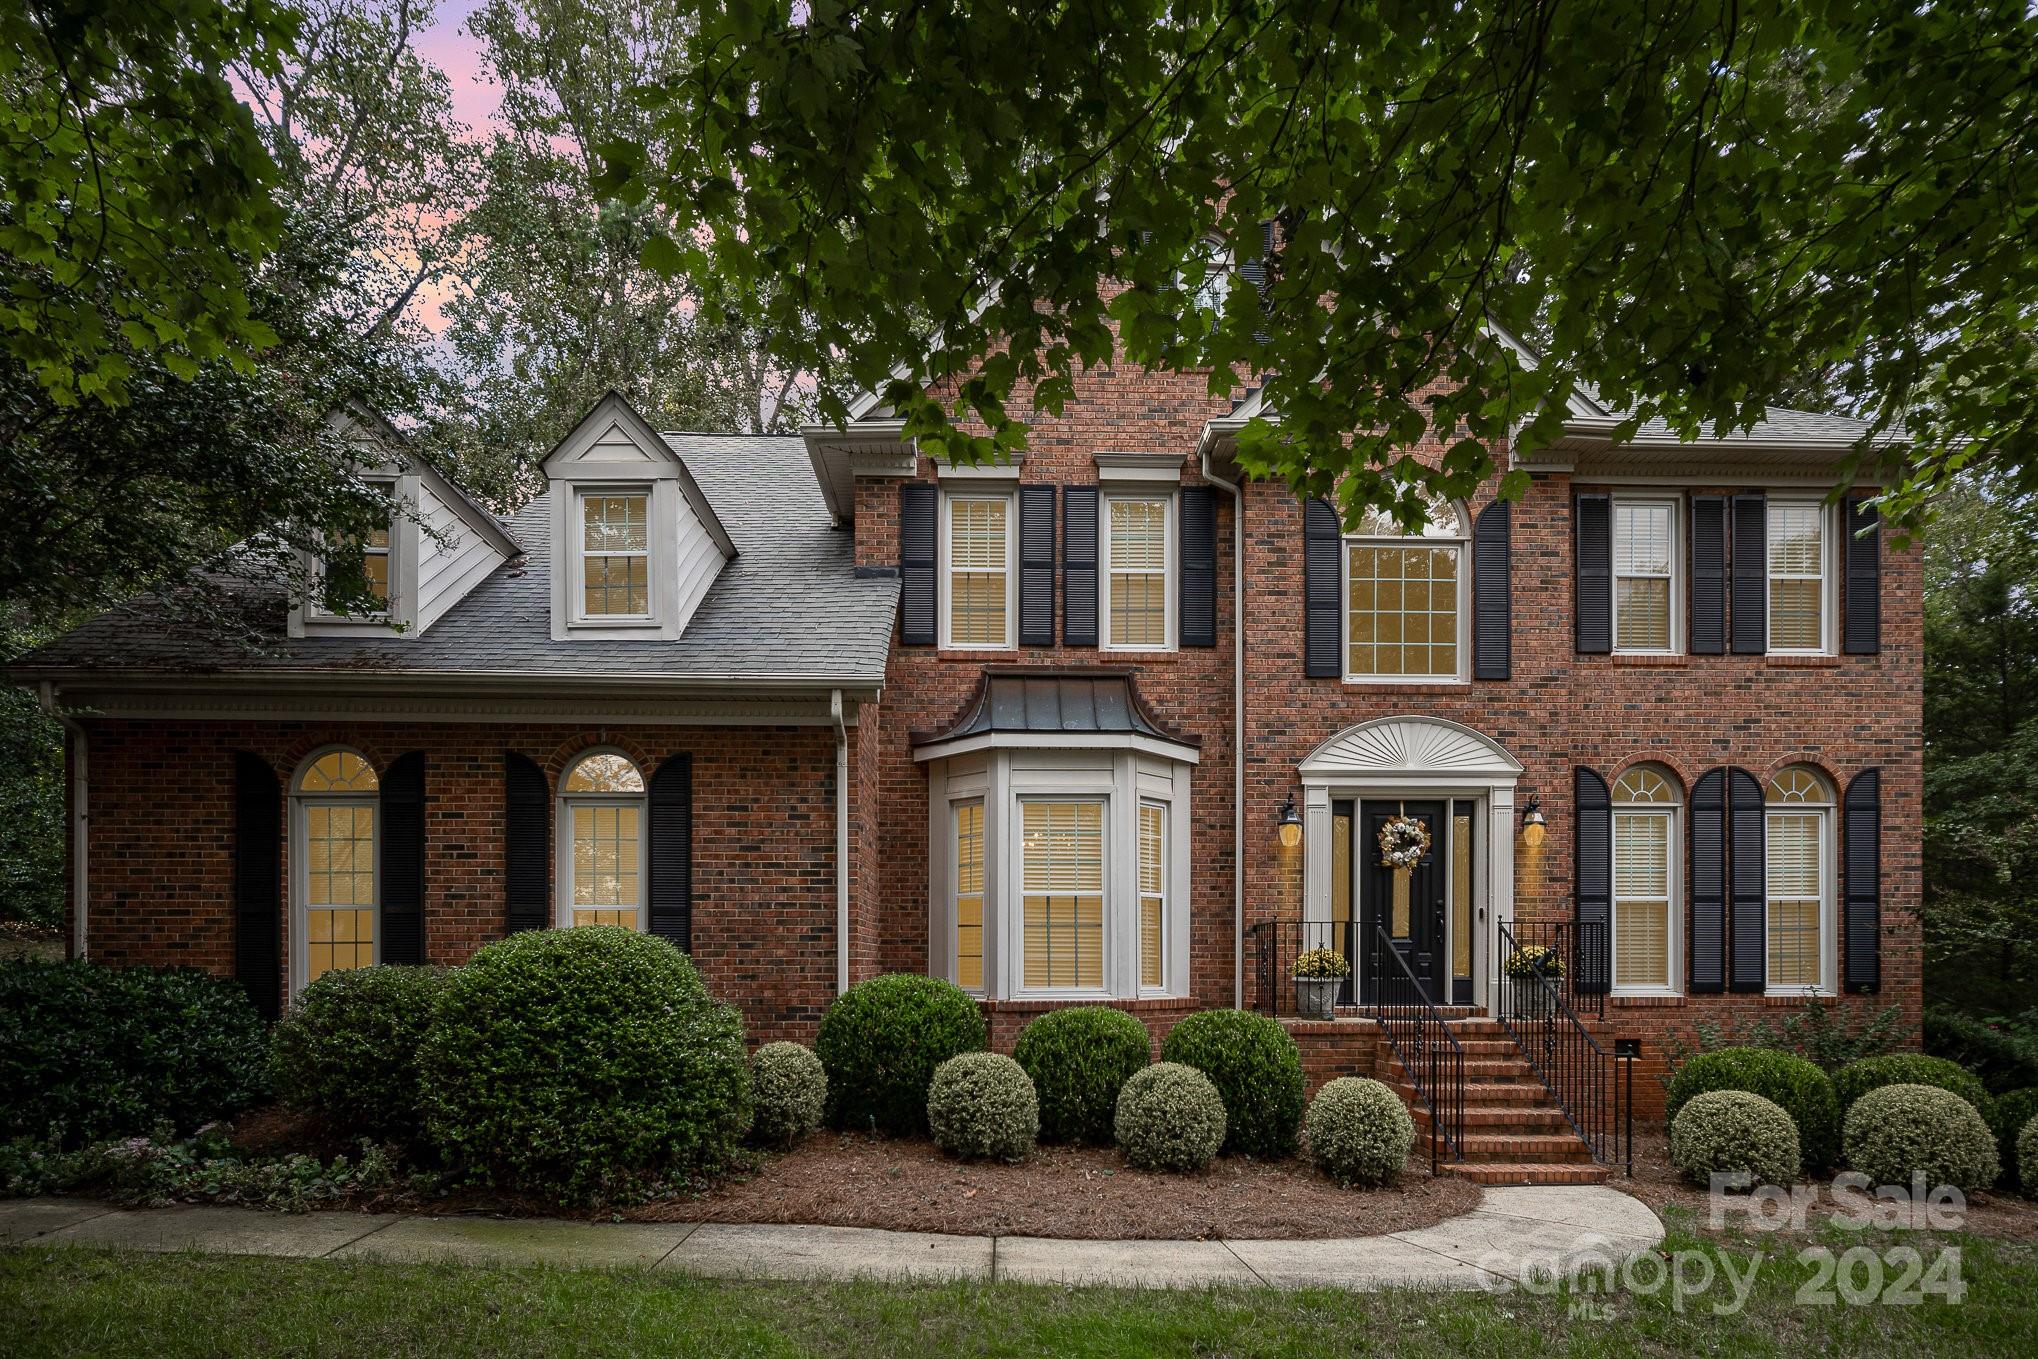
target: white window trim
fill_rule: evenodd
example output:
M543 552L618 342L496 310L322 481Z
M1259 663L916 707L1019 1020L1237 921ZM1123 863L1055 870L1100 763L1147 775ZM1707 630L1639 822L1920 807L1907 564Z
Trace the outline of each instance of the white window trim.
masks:
M1012 651L1017 649L1019 508L1015 489L989 490L943 490L938 542L939 618L941 650L986 652ZM956 644L951 635L952 579L952 507L958 501L994 501L1006 503L1005 640L995 645L977 643Z
M1801 984L1778 985L1769 979L1768 960L1772 917L1769 907L1765 862L1763 954L1766 996L1835 996L1836 937L1838 857L1834 830L1836 807L1832 801L1798 803L1764 803L1764 835L1765 861L1770 833L1769 820L1772 814L1795 815L1811 812L1818 815L1820 882L1818 928L1818 982L1810 988Z
M1101 510L1103 522L1099 538L1099 603L1100 649L1104 651L1162 653L1178 650L1178 530L1175 504L1177 497L1172 493L1136 493L1114 492L1103 495ZM1122 502L1158 503L1163 507L1164 553L1161 573L1164 602L1164 641L1158 646L1142 644L1114 644L1111 640L1111 586L1113 571L1111 559L1111 505Z
M1397 538L1365 534L1344 534L1340 543L1340 670L1347 685L1470 684L1471 609L1470 548L1469 522L1463 506L1453 501L1445 502L1456 520L1457 532L1449 536L1403 535ZM1457 552L1456 673L1449 675L1364 675L1351 672L1350 548L1356 545L1381 546L1398 543L1404 545L1452 546Z
M1125 897L1122 884L1125 840L1116 834L1113 800L1109 793L1040 791L1012 797L1005 809L1010 818L1012 853L1000 914L1002 931L1015 943L1010 951L1013 970L1009 993L1021 999L1112 999L1115 993L1113 979L1121 965L1120 937L1124 932ZM1100 987L1028 987L1024 981L1025 948L1024 935L1025 862L1023 843L1023 814L1028 804L1093 805L1100 807L1101 900ZM1135 864L1132 910L1135 933L1137 912Z
M1821 496L1770 496L1765 498L1764 547L1765 632L1764 645L1767 654L1823 656L1835 654L1836 616L1838 601L1838 573L1835 568L1837 553L1835 507L1825 504ZM1772 643L1774 614L1773 595L1774 576L1768 558L1773 529L1770 517L1776 506L1810 505L1818 508L1820 524L1820 642L1816 647L1806 648L1776 646Z
M1683 544L1684 525L1680 499L1673 495L1636 494L1614 496L1612 522L1615 529L1613 548L1614 567L1612 577L1610 626L1615 652L1619 654L1654 655L1681 655L1684 629L1679 624L1685 617L1684 597ZM1633 647L1620 645L1619 609L1621 573L1619 569L1618 508L1624 506L1660 506L1668 509L1670 521L1667 617L1668 644L1663 647ZM1656 579L1652 576L1629 576L1635 579Z
M597 755L615 755L629 760L643 779L643 767L624 752L610 747L594 747L580 753L560 774L555 811L555 927L572 928L574 919L573 884L573 810L580 806L635 806L638 810L638 894L636 931L648 933L648 892L650 872L648 852L648 778L645 792L625 793L566 793L566 783L578 765Z
M659 498L652 483L605 485L597 483L574 483L571 488L570 547L570 579L567 603L569 627L659 628L660 566L654 515L658 512ZM642 496L645 502L646 528L646 613L589 615L585 610L586 561L588 554L586 539L586 506L589 499L622 496Z
M1135 805L1135 818L1151 807L1161 811L1162 874L1159 894L1161 906L1160 971L1162 982L1159 986L1146 985L1143 975L1143 907L1145 894L1139 876L1141 846L1137 818L1132 853L1134 873L1133 909L1135 954L1133 965L1141 998L1166 996L1171 960L1170 924L1177 909L1173 889L1174 832L1172 806L1169 800L1143 795Z
M1674 996L1683 994L1683 901L1681 868L1683 857L1681 803L1632 803L1616 802L1611 809L1611 860L1617 867L1619 851L1618 834L1619 818L1625 815L1660 815L1666 819L1666 985L1624 984L1619 979L1619 940L1620 903L1617 868L1613 875L1608 950L1612 994L1639 996Z
M306 774L321 758L334 753L351 754L366 761L366 756L349 745L327 745L308 754L293 773L289 788L290 931L289 990L292 997L299 995L309 983L309 869L307 808L311 805L334 807L371 807L373 816L373 893L374 933L370 960L380 965L383 949L383 910L380 869L383 834L380 787L381 770L376 770L378 785L373 791L304 792L301 785Z
M980 793L972 796L953 797L947 803L947 898L950 914L947 926L949 966L946 976L971 995L980 997L988 994L991 975L992 902L986 798ZM960 856L959 833L960 811L974 805L984 814L979 817L981 888L979 914L981 932L979 962L980 982L973 987L960 981L959 913L960 885Z

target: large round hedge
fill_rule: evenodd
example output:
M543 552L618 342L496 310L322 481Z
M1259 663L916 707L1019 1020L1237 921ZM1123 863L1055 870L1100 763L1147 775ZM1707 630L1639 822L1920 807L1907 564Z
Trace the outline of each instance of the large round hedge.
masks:
M1033 1081L1040 1103L1040 1134L1043 1140L1106 1144L1112 1141L1116 1102L1125 1081L1149 1063L1151 1047L1147 1028L1129 1013L1108 1007L1078 1007L1051 1011L1032 1020L1020 1033L1012 1055Z
M1918 1084L1895 1084L1872 1089L1855 1100L1844 1118L1844 1149L1849 1164L1879 1185L1908 1185L1921 1173L1928 1187L1950 1184L1965 1190L1985 1189L1994 1183L2001 1169L1994 1135L1969 1101L1940 1087Z
M90 1142L148 1133L164 1122L181 1132L237 1113L267 1095L270 1083L268 1034L242 983L189 969L113 968L86 961L18 960L0 964L0 1144L18 1137L72 1148Z
M1873 1090L1899 1084L1925 1085L1948 1091L1967 1101L1986 1121L1993 1116L1993 1102L1979 1078L1949 1060L1916 1053L1895 1053L1862 1059L1843 1066L1834 1074L1833 1081L1843 1116L1860 1097Z
M2038 1116L2034 1116L2024 1124L2017 1137L2016 1148L2019 1179L2023 1192L2028 1196L2038 1197Z
M277 1092L285 1102L320 1115L337 1131L383 1140L410 1142L419 1130L417 1056L446 976L436 967L376 966L326 973L310 983L273 1031L272 1058Z
M1799 1132L1789 1114L1771 1100L1745 1091L1722 1090L1702 1093L1687 1101L1670 1125L1671 1163L1694 1182L1708 1186L1715 1175L1731 1176L1744 1187L1792 1184L1799 1178L1802 1160Z
M1340 1077L1325 1084L1309 1105L1305 1122L1310 1158L1339 1185L1384 1184L1400 1174L1416 1138L1414 1121L1401 1098L1379 1081L1364 1078Z
M828 1075L828 1119L834 1127L856 1130L869 1128L902 1135L926 1131L926 1099L935 1068L953 1056L986 1048L986 1026L975 1000L948 981L912 974L891 974L857 983L835 999L821 1022L815 1049Z
M419 1055L421 1101L428 1138L454 1165L487 1182L583 1203L616 1192L647 1173L682 1173L720 1166L735 1150L751 1121L742 1022L736 1011L711 999L688 957L661 939L611 925L519 933L483 949L449 977Z
M1162 1060L1194 1067L1208 1076L1222 1098L1227 1124L1224 1152L1270 1158L1293 1155L1304 1108L1304 1083L1299 1050L1284 1028L1273 1018L1240 1010L1214 1009L1193 1014L1176 1025L1162 1045Z
M930 1084L926 1116L935 1142L948 1154L964 1159L1022 1160L1031 1151L1039 1129L1039 1106L1032 1080L1013 1058L989 1052L972 1052L950 1058L937 1068Z
M1128 1163L1142 1170L1192 1172L1206 1169L1225 1139L1227 1114L1216 1086L1200 1071L1178 1063L1164 1061L1142 1069L1127 1080L1119 1096L1114 1117L1114 1134Z
M2026 1125L2038 1116L2038 1086L2011 1091L1995 1097L1991 1126L1996 1135L2005 1179L2013 1183L2017 1180L2022 1162L2018 1150L2019 1139Z
M1840 1112L1832 1080L1819 1067L1800 1057L1772 1049L1729 1046L1696 1055L1679 1067L1668 1088L1665 1117L1672 1123L1683 1106L1698 1095L1717 1090L1737 1090L1759 1095L1782 1108L1797 1127L1804 1172L1816 1174L1832 1165L1839 1149Z
M791 1042L775 1042L762 1046L751 1058L751 1086L753 1110L752 1138L769 1146L787 1147L818 1127L825 1112L827 1082L825 1071L816 1055L807 1047Z

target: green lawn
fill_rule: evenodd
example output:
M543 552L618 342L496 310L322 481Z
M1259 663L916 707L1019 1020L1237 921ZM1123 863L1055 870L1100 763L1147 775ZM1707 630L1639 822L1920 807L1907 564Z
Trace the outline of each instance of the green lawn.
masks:
M353 1354L377 1356L630 1355L1003 1355L1392 1356L1724 1354L1737 1358L1936 1354L1991 1356L2038 1352L2038 1252L2032 1245L1952 1235L1869 1239L1873 1247L1961 1248L1966 1300L1951 1306L1934 1296L1918 1306L1800 1306L1793 1295L1812 1272L1792 1258L1807 1240L1774 1238L1745 1311L1716 1317L1703 1298L1676 1311L1669 1296L1614 1298L1611 1319L1575 1315L1570 1296L1238 1291L1191 1293L971 1285L932 1286L725 1284L637 1274L118 1254L56 1247L0 1251L0 1352L11 1355L262 1356ZM1666 1247L1712 1249L1718 1244L1675 1229ZM1860 1241L1832 1231L1816 1240L1839 1251Z

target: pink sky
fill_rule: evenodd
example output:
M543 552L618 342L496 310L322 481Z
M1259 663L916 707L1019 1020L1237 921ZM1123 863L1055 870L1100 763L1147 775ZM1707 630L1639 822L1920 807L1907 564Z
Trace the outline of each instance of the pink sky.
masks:
M437 10L434 23L413 36L412 48L420 57L443 70L451 81L455 117L477 130L490 120L499 104L499 90L481 74L480 45L465 29L468 18L479 6L478 0L449 0Z

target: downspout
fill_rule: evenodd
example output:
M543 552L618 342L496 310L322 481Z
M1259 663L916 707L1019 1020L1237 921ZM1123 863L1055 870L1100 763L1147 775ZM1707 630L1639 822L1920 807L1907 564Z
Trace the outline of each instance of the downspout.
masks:
M835 781L836 785L836 913L837 959L836 976L838 995L849 988L850 960L849 925L850 921L848 753L843 695L841 689L831 690L830 713L836 739Z
M54 683L46 680L39 685L39 702L44 713L58 722L72 739L69 762L72 783L71 808L73 924L72 957L83 960L88 954L89 872L88 801L89 791L87 734L81 725L57 708Z
M1243 768L1243 748L1245 733L1245 689L1243 605L1244 550L1242 485L1215 476L1206 451L1201 471L1206 480L1223 489L1233 501L1234 575L1234 698L1232 762L1233 766L1234 958L1234 1008L1244 1008L1243 974L1244 970L1243 948L1244 906L1245 782Z

